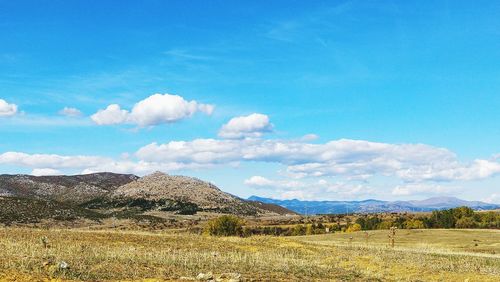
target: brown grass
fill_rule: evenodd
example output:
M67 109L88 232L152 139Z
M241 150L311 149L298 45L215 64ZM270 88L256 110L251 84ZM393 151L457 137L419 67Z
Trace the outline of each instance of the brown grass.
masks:
M354 244L350 247L335 241L334 235L286 238L266 237L238 238L234 237L220 238L186 234L174 234L143 232L90 231L72 230L42 230L23 228L0 228L0 281L41 281L52 278L79 281L125 281L151 279L155 281L178 280L184 277L195 277L200 273L240 273L243 281L465 281L498 281L500 277L500 259L492 255L483 257L443 252L413 252L409 244L406 251L397 246L394 250L382 246ZM70 269L61 271L56 265L62 261L68 262ZM44 248L40 239L46 236L50 248Z

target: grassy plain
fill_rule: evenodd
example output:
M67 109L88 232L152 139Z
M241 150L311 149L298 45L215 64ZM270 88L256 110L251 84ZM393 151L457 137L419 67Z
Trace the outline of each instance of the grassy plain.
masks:
M239 273L242 281L500 281L500 232L485 230L401 230L397 233L395 249L387 247L387 231L371 231L369 237L363 232L293 237L256 236L249 238L218 238L189 234L160 233L131 231L94 231L70 229L50 230L23 228L0 228L0 281L43 281L53 278L66 281L142 281L149 279L156 281L193 279L200 273L212 272L217 275L227 274L226 277L236 277L230 273ZM69 265L69 269L60 269L57 265L63 261ZM41 241L44 236L49 247L45 248Z

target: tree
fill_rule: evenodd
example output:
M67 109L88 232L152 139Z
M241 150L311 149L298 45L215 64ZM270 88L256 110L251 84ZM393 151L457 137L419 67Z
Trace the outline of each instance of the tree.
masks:
M310 225L307 225L306 230L306 235L313 235L314 233L314 229L312 224L308 224Z
M354 223L356 224L353 224L348 227L346 232L354 232L361 231L362 229L360 224Z
M383 221L378 225L378 229L389 229L393 226L393 222L389 220L385 220Z
M456 228L472 228L476 227L476 223L472 217L463 217L459 219L458 219L455 224Z
M406 229L421 229L425 228L423 221L416 219L410 219L405 222L405 225Z
M451 208L450 210L434 211L432 213L432 218L435 223L436 226L433 227L444 228L451 228L455 227L455 224L456 220L453 214L453 210Z
M465 206L461 206L463 207L460 207L452 209L453 216L458 220L459 219L465 217L471 217L474 215L474 211L470 208Z
M304 225L298 224L299 225L295 225L292 231L292 236L298 236L305 235L306 231L306 227Z
M225 215L208 221L205 227L205 233L214 236L239 236L243 235L243 220L235 216L229 215Z

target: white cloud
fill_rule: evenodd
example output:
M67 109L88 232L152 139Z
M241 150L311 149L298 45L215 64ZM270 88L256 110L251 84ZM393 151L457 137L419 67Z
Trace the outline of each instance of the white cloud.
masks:
M38 169L38 168L32 170L31 175L36 176L46 176L57 175L61 175L64 174L60 171L55 169L46 168L42 168Z
M6 152L0 155L0 164L4 164L27 167L34 168L69 169L76 169L97 166L103 163L112 161L111 159L97 156L64 156L53 154L29 154L18 152Z
M281 193L279 198L281 199L288 200L298 199L299 200L306 200L311 199L311 194L305 191L299 190L293 190L291 191L286 191Z
M260 176L253 176L243 182L245 183L245 185L251 186L264 187L275 186L275 182L268 179L264 177Z
M128 159L115 160L111 158L96 156L65 156L53 154L29 154L17 152L6 152L0 155L0 165L8 165L32 168L32 175L48 175L52 173L62 174L63 170L79 171L84 174L98 172L132 173L139 175L145 175L157 171L164 171L166 172L184 169L192 169L207 168L213 166L210 164L203 164L191 163L189 164L177 162L150 162L138 160L126 160Z
M483 200L485 202L495 204L500 204L500 194L496 193L491 194L488 198L487 198Z
M282 181L271 180L261 176L253 176L244 181L245 185L258 188L260 187L269 188L292 189L303 187L307 186L308 184L292 180L280 180Z
M307 134L303 136L299 139L302 141L307 142L316 140L320 137L318 135L314 134Z
M396 196L424 195L437 194L437 195L442 194L448 194L452 192L456 193L458 188L454 187L450 187L436 184L420 183L412 183L408 184L396 186L392 191L392 194Z
M135 104L131 111L123 110L119 105L115 104L110 105L104 110L100 110L91 117L97 124L102 125L120 124L125 123L135 124L143 127L148 126L152 126L165 123L172 123L190 117L197 112L201 112L211 116L214 110L213 105L199 103L195 101L186 101L182 96L167 94L155 94Z
M63 109L59 111L59 114L62 115L70 117L78 117L82 115L82 112L76 108L72 107L64 107Z
M198 110L207 115L212 115L215 109L215 107L214 105L206 104L198 104Z
M279 180L273 180L260 176L253 176L243 182L244 184L250 187L259 189L264 188L272 190L279 194L279 197L283 199L319 199L332 198L336 199L343 198L358 198L369 194L373 192L373 189L362 183L348 182L344 182L340 181L336 182L330 182L324 179L321 179L317 181L305 180L307 181L301 181L285 179Z
M127 121L129 117L129 112L125 110L122 110L120 106L117 104L112 104L107 107L107 108L103 110L99 110L98 112L91 116L91 118L96 124L101 125L108 125L119 124L123 123Z
M6 117L13 116L17 113L18 109L18 106L15 104L8 103L8 102L2 99L0 99L0 117Z
M233 165L243 162L259 162L276 163L285 166L288 179L282 180L271 180L261 176L254 176L244 182L251 187L268 187L285 191L304 189L311 189L319 196L322 192L335 193L339 195L359 195L369 190L365 184L375 177L389 177L405 183L393 190L393 195L407 195L419 193L446 193L447 185L426 185L432 183L484 179L500 174L500 164L496 159L484 160L479 159L468 163L460 162L454 154L448 150L420 144L398 144L378 143L366 141L341 139L321 144L315 144L294 140L230 139L197 139L192 141L174 141L164 144L153 143L140 148L136 153L125 158L117 159L98 156L66 156L50 154L29 154L18 152L6 152L0 155L0 164L24 167L35 169L47 169L91 172L106 171L143 175L158 170L168 172L178 170L208 168L224 165ZM325 177L340 180L333 183L325 181Z
M272 131L273 125L271 124L267 115L256 113L254 113L247 116L243 116L232 118L227 124L223 125L219 132L219 136L223 138L231 139L235 139L247 137L261 137L264 133Z
M248 139L235 140L198 139L191 141L174 141L164 144L153 143L139 149L135 154L139 159L151 162L180 162L185 163L220 164L245 161L255 161L277 163L285 165L290 176L305 177L342 176L351 179L367 179L375 175L396 177L408 182L465 180L484 179L500 173L500 163L495 160L483 160L479 159L469 163L461 163L454 153L446 149L420 144L397 144L379 143L360 140L339 139L322 144L313 144L299 141Z

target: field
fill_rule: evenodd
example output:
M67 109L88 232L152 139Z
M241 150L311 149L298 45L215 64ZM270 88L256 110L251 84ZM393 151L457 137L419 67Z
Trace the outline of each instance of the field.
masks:
M398 230L396 237L396 245L393 249L388 246L387 231L360 232L294 237L255 236L248 238L227 237L220 238L189 234L160 233L132 231L96 231L69 229L50 230L23 228L0 228L0 281L43 281L53 278L63 281L103 281L107 280L134 281L194 280L200 273L211 273L225 281L318 281L500 281L500 232L491 230ZM59 266L64 261L69 268Z

